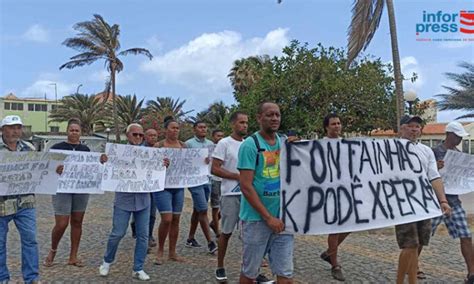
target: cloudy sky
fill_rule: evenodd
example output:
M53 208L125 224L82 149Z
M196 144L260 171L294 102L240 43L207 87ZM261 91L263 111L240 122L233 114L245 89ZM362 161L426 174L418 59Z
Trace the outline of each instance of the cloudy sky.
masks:
M227 76L234 60L256 54L280 55L282 48L294 39L313 46L320 42L325 46L346 47L347 29L350 22L352 0L285 0L279 5L276 0L165 0L161 1L129 0L77 0L73 1L57 0L1 0L0 5L0 97L12 92L21 97L46 97L53 100L55 95L53 82L57 84L58 97L74 93L79 85L81 93L95 93L103 90L106 76L103 61L71 70L59 70L59 66L78 52L62 45L64 39L75 36L74 23L92 19L93 14L100 14L110 23L120 24L122 48L141 47L148 48L154 56L152 62L143 56L128 56L122 59L126 68L117 77L117 92L121 94L134 94L146 100L167 96L186 100L185 109L202 110L211 103L220 100L228 104L233 103L232 89ZM456 65L462 61L474 62L474 35L469 36L473 41L451 42L417 41L417 38L464 39L469 37L459 32L423 32L416 36L416 26L423 23L423 13L459 14L461 10L474 10L472 2L467 0L401 0L395 2L399 47L402 60L402 71L408 78L415 71L419 76L415 83L405 82L405 90L414 90L421 99L431 98L443 91L442 85L451 85L444 75L445 72L462 72ZM386 62L391 62L391 53L387 14L384 13L379 29L365 53L380 58ZM439 112L438 121L447 121L459 116L460 112Z

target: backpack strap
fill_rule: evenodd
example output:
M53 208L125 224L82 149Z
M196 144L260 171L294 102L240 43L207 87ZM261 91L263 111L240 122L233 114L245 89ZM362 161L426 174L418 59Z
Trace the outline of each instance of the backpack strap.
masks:
M259 163L259 160L260 152L264 152L266 150L262 148L261 149L260 144L257 137L255 133L251 135L251 136L255 143L257 150L257 154L255 167L257 167Z

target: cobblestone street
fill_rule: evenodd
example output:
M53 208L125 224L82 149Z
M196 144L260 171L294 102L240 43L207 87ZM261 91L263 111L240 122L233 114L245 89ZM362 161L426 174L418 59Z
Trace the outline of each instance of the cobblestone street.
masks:
M101 278L98 274L98 267L101 263L111 225L113 193L91 196L85 219L82 240L79 253L86 266L81 268L66 265L69 251L69 229L66 233L59 247L54 266L49 268L41 267L41 277L44 282L65 282L86 283L95 282L126 283L131 282L132 265L134 241L129 230L120 245L116 261L112 266L108 278ZM399 251L396 242L393 229L386 229L355 233L349 236L340 249L340 260L348 283L393 283L396 275L396 265ZM209 255L205 249L191 249L184 246L185 239L188 231L191 208L191 200L186 198L185 211L181 220L180 240L178 244L178 253L187 259L186 263L165 262L161 267L153 264L154 254L149 254L145 266L145 271L150 274L152 283L215 283L214 273L216 265L216 256ZM438 234L432 238L430 246L424 250L421 259L421 269L427 274L427 280L420 283L461 283L465 275L465 266L460 252L458 240L454 241L447 234L445 229L442 225ZM326 245L326 236L298 236L296 240L294 261L295 267L295 280L299 283L338 283L331 278L329 265L318 257ZM37 196L38 239L40 247L40 262L46 257L50 244L50 234L54 220L49 196ZM19 236L12 221L8 241L8 262L13 281L21 281ZM238 281L240 261L240 241L236 235L232 240L228 252L226 268L230 284ZM205 243L202 233L198 228L197 239L201 244ZM269 270L264 267L264 271L269 276Z

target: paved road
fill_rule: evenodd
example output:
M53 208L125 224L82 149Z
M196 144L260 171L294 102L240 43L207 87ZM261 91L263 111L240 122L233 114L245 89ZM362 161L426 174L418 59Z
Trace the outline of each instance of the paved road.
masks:
M56 265L50 268L41 267L42 280L47 282L114 283L131 283L132 259L134 242L130 233L122 240L117 256L117 261L111 268L110 275L106 278L98 277L98 267L101 262L111 224L113 194L107 194L91 198L86 216L80 254L87 267L79 268L66 265L69 245L68 231L60 245L56 260ZM356 233L350 235L340 249L341 261L348 283L394 283L398 250L392 228L373 231ZM174 263L168 262L161 266L153 266L153 255L148 256L144 270L150 274L153 283L215 283L214 276L216 257L206 254L205 249L191 249L183 246L189 224L191 201L187 199L181 223L182 228L179 242L178 253L187 259L187 263ZM458 241L451 240L444 229L432 239L431 244L423 253L421 266L429 278L423 283L461 283L465 273L464 263L459 250ZM324 250L326 243L326 236L298 236L296 240L295 257L295 279L300 283L337 283L331 279L329 265L319 259L319 254ZM53 225L52 207L48 196L38 196L38 236L41 260L47 255L50 243L50 231ZM12 224L8 246L8 261L13 281L21 281L19 257L20 253L18 235ZM238 281L240 258L240 243L237 237L231 239L231 246L228 251L227 268L230 284ZM198 242L205 243L202 234L198 231ZM265 267L264 272L269 273Z

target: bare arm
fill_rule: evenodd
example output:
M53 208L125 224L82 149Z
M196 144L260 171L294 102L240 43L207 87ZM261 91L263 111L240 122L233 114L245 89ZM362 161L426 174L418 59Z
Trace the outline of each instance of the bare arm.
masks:
M442 213L448 216L451 214L451 208L448 203L446 197L444 190L444 186L441 178L437 178L437 179L431 181L431 184L434 190L441 207L442 211Z
M216 158L213 158L212 161L211 174L215 175L222 178L234 180L239 181L240 177L240 174L231 172L223 168L222 167L223 161Z
M240 170L240 179L241 191L242 193L253 208L259 213L262 218L267 224L275 233L281 233L284 229L284 223L279 219L272 216L268 211L261 201L252 183L254 176L254 170Z

